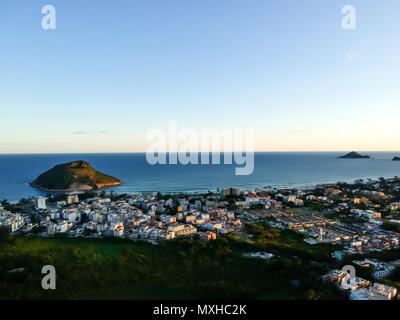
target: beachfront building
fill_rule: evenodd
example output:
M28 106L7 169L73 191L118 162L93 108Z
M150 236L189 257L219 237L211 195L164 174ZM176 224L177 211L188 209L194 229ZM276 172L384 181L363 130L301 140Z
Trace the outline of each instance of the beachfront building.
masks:
M41 210L45 210L46 208L46 198L42 197L39 197L36 201L36 208Z

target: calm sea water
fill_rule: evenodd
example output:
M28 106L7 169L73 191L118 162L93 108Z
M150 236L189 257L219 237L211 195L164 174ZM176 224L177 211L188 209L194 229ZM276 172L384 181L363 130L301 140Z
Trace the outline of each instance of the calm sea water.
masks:
M29 182L33 180L40 174L58 164L76 160L84 160L89 162L94 168L123 180L125 184L107 189L120 193L134 193L142 191L178 192L204 192L223 187L240 187L246 189L267 186L306 188L314 186L319 183L325 183L341 181L353 181L359 178L372 178L400 176L400 162L392 161L393 156L399 156L400 152L364 152L374 157L371 159L337 159L344 152L313 152L297 153L255 153L255 168L253 174L249 176L235 176L235 165L158 165L152 166L147 163L145 154L52 154L30 155L0 155L0 199L7 199L11 201L16 201L23 197L37 196L47 194L29 186Z

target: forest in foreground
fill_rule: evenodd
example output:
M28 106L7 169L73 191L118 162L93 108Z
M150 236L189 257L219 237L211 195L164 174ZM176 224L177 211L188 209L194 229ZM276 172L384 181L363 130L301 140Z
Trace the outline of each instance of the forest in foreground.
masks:
M208 299L342 299L335 289L321 284L320 277L335 263L329 254L338 248L332 245L310 245L303 241L302 235L291 231L272 228L266 224L246 225L246 232L253 235L250 240L243 240L232 233L214 241L205 242L198 239L181 238L163 242L155 245L147 242L112 238L100 239L71 238L60 236L53 238L10 236L4 230L0 231L0 299ZM41 281L44 276L41 272L43 265L53 265L56 270L56 290L42 290ZM249 257L249 253L263 251L275 254L270 260Z

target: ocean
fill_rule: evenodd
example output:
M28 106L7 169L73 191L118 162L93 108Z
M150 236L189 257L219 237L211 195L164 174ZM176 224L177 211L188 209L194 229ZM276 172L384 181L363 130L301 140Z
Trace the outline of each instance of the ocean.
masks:
M44 154L0 155L0 199L15 201L33 196L46 195L47 193L30 187L29 182L33 181L38 175L58 164L76 160L85 160L98 170L116 177L124 181L124 185L108 188L105 190L120 193L137 193L143 191L159 191L163 193L190 192L205 192L225 187L238 187L248 190L263 186L305 188L312 187L320 183L330 183L340 181L346 181L351 182L359 178L372 178L400 176L400 161L392 161L393 156L400 156L400 152L359 152L363 154L371 155L374 159L337 159L347 152L267 152L255 154L254 171L252 175L246 176L239 176L235 175L236 164L228 165L221 164L217 165L148 165L145 153L101 154Z

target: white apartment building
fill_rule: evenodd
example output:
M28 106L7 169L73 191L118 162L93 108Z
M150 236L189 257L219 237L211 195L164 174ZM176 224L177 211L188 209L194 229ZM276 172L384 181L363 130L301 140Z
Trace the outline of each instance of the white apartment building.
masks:
M46 198L42 197L38 197L40 198L37 198L36 203L36 208L39 209L45 210L46 208Z

